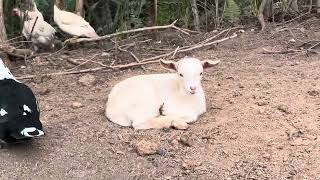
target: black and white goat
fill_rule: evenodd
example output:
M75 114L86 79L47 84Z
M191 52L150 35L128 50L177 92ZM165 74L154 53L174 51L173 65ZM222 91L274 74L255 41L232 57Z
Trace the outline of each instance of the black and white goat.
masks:
M39 119L40 113L38 106L37 101L32 91L29 87L22 83L16 80L14 76L10 73L9 69L5 66L2 60L0 58L0 141L7 143L14 143L40 136L44 135L41 123Z

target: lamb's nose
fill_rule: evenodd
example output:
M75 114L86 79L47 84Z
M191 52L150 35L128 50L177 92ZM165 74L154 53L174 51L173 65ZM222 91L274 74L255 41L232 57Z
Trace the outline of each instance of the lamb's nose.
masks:
M196 86L190 86L190 90L194 91L195 89L196 91Z

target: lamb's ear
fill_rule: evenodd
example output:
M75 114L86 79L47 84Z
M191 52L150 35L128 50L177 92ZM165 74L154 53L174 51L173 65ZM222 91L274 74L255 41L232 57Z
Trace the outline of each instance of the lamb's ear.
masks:
M204 69L209 68L215 66L220 63L220 60L215 61L207 60L203 60L205 61L201 61L203 68Z
M177 71L177 62L172 61L168 60L170 61L163 60L160 60L160 64L164 67L168 69L169 69Z

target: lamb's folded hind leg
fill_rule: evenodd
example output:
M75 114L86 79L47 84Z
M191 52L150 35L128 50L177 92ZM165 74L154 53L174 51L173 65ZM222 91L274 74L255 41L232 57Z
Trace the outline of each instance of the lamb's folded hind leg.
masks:
M144 122L134 123L132 125L134 129L157 129L168 128L173 127L177 129L181 129L184 130L188 128L188 124L182 120L182 119L170 116L159 116L148 120Z
M117 124L121 126L131 126L131 121L128 120L125 115L113 113L107 113L105 114L108 120Z

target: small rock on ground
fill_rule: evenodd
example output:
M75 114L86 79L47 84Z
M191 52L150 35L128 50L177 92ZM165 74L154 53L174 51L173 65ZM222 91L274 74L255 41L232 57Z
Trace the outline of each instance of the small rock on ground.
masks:
M290 113L288 106L284 105L281 105L277 106L277 109L282 112L288 114Z
M78 102L73 102L72 104L72 108L77 109L75 108L80 108L84 106L82 103Z
M137 152L140 156L152 155L158 153L159 148L160 148L159 144L157 144L157 143L144 140L142 140L140 141L135 144L135 148Z
M310 96L319 96L320 92L316 90L312 90L307 92Z
M196 167L201 165L201 162L193 161L195 160L189 160L187 159L183 161L182 164L182 168L186 170L190 170L195 168Z
M81 76L78 81L81 85L86 86L92 86L96 83L96 79L95 76L88 74L87 75Z
M183 135L179 138L179 142L184 145L187 146L191 146L192 144L191 145L191 141L189 137L190 136L184 135Z
M41 87L38 89L38 93L41 95L46 95L50 93L50 89L49 89L45 87Z

